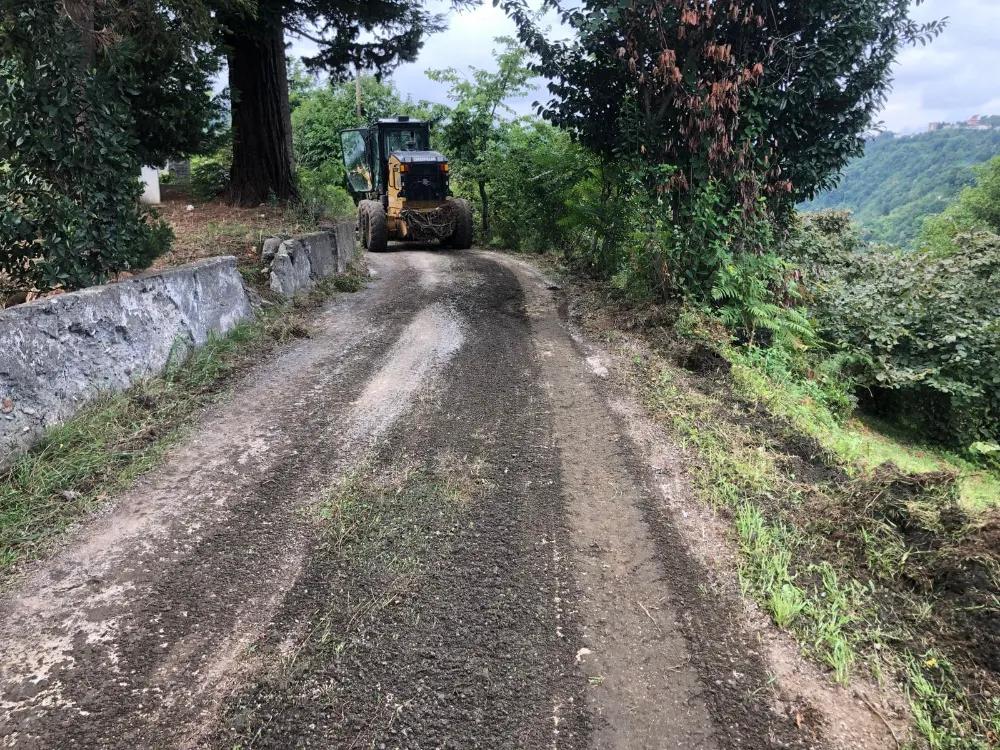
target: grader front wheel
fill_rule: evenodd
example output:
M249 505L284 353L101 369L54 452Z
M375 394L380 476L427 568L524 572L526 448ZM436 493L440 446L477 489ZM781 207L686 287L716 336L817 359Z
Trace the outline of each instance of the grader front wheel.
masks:
M388 233L387 218L382 204L378 201L364 200L359 203L359 221L361 229L362 243L366 250L373 252L383 252L387 249L388 239Z
M467 200L458 198L451 201L455 208L455 226L452 235L447 239L447 244L456 249L462 250L469 249L473 242L473 228L471 207Z

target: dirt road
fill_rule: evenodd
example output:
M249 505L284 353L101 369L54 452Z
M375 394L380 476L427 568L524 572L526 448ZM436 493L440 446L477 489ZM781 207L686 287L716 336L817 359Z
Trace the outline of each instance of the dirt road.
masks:
M375 278L364 292L340 299L323 311L314 336L260 367L223 402L211 408L162 465L75 532L62 549L0 597L0 746L22 748L728 748L819 747L774 685L760 645L727 600L719 597L677 530L668 496L680 469L669 456L653 471L630 437L600 362L575 342L559 310L560 296L527 264L495 254L407 251L369 257Z

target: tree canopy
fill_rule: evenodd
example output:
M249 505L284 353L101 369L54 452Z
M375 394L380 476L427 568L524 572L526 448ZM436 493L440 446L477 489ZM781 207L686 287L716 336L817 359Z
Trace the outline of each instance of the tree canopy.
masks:
M941 213L925 217L920 231L919 244L945 255L951 254L956 238L962 235L985 233L1000 235L1000 154L986 163L971 168L974 178L974 184L964 187L952 203Z
M44 290L59 286L72 289L104 281L113 274L146 266L165 245L170 232L162 225L148 223L138 206L140 158L171 149L170 139L158 140L138 126L133 104L137 95L138 60L125 34L130 27L157 19L137 18L115 26L103 25L91 40L89 28L66 14L62 3L54 1L33 5L5 1L0 8L0 139L0 284Z
M734 0L708 4L691 0L586 1L578 6L552 2L576 34L567 41L548 41L524 0L497 0L517 22L521 38L539 59L538 72L550 79L551 100L539 109L547 119L573 130L586 145L605 155L636 155L646 162L674 166L670 185L684 189L718 178L735 181L744 203L751 193L751 181L785 205L832 184L839 169L863 150L863 136L889 90L892 62L903 43L927 41L943 29L940 21L918 26L909 19L910 8L923 0Z
M760 327L803 334L807 326L781 310L794 288L785 282L783 262L770 251L776 232L788 227L795 203L834 183L840 169L863 150L864 138L890 87L892 64L903 43L927 43L943 30L943 21L916 25L908 15L921 0L588 0L578 4L554 0L546 5L557 10L572 32L568 39L549 38L525 0L496 0L516 23L520 39L537 59L535 70L549 80L550 101L539 106L540 115L569 131L607 163L625 164L634 177L633 189L641 194L635 220L648 240L631 256L629 278L644 279L664 295L691 297L711 306L752 334Z
M127 83L124 89L132 117L132 133L138 143L138 155L145 164L162 164L167 158L205 152L215 146L213 126L221 119L220 101L211 92L213 79L221 67L217 22L207 0L72 0L62 3L68 14L80 16L85 21L75 21L88 63ZM230 7L244 7L249 0L223 0Z
M201 0L171 0L167 2L148 0L120 0L129 6L115 9L115 3L100 4L96 20L105 29L115 29L119 39L119 57L127 61L129 82L128 95L134 123L133 131L139 145L139 155L144 164L163 165L168 158L204 153L216 146L224 114L219 97L212 94L212 82L222 67L215 22L209 9Z
M523 95L528 90L526 85L532 75L526 64L527 51L510 38L497 38L503 49L493 53L497 63L497 71L470 68L467 75L453 68L426 72L432 80L450 84L449 98L455 102L455 108L449 112L443 128L442 138L445 148L458 162L463 171L463 176L475 182L479 190L482 230L484 236L489 237L489 203L486 186L490 179L491 171L487 164L487 153L492 142L496 141L505 124L498 119L500 112L514 113L506 103L509 98Z

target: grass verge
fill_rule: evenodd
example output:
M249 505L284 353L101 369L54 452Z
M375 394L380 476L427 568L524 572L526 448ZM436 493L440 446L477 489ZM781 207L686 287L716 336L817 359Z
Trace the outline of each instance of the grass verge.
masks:
M253 321L239 324L224 337L210 336L206 344L181 362L171 362L163 376L141 381L125 392L102 394L70 420L53 428L28 452L17 457L0 478L0 581L20 564L42 554L51 540L82 516L100 506L107 498L156 465L200 408L210 402L234 380L282 342L310 335L305 313L339 290L356 290L364 284L359 271L340 277L330 277L292 307L267 306Z
M748 401L764 405L768 412L788 420L797 432L816 439L823 448L836 456L847 471L869 471L890 463L907 473L949 472L955 474L959 500L972 512L1000 506L1000 476L939 447L921 444L888 425L872 418L840 419L825 407L813 383L797 379L770 362L764 352L734 352L728 354L733 366L733 388L735 393Z
M835 415L811 385L782 378L752 353L733 351L700 372L690 372L692 346L674 330L672 317L666 312L625 310L609 300L601 287L581 286L583 326L616 346L629 364L623 376L654 418L693 456L689 473L699 495L731 522L741 587L779 627L794 635L806 656L828 669L832 680L845 685L858 674L898 685L910 700L915 734L909 746L946 750L983 750L1000 745L1000 517L987 496L997 478L946 454L903 443Z

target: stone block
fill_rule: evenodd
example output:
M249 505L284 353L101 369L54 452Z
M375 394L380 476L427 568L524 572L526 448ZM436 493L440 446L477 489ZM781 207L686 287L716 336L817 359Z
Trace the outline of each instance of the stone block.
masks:
M332 274L345 272L350 263L355 259L356 247L355 233L357 224L353 219L337 224L329 230L301 236L281 243L274 253L270 268L270 288L284 298L289 300L314 288L318 280Z
M261 261L265 264L270 263L274 258L283 240L279 237L272 237L264 240L261 251Z
M143 274L115 283L49 298L0 311L0 461L4 464L11 453L31 445L48 427L67 419L100 392L126 389L140 379L163 372L171 357L184 356L191 348L203 345L211 333L224 334L255 311L232 256L209 259L163 272Z
M357 247L357 240L356 236L357 224L356 220L352 219L339 223L331 232L336 250L337 264L338 273L344 273L356 257Z

